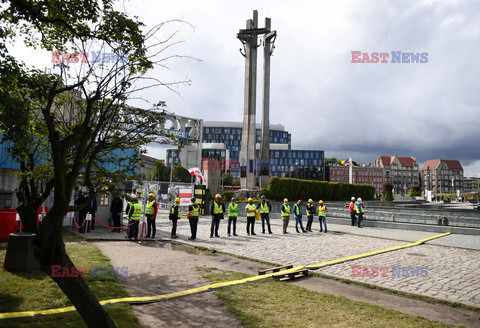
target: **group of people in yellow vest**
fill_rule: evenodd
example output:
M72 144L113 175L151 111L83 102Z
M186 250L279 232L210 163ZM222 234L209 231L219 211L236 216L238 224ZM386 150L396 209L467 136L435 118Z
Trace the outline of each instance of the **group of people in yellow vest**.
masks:
M127 238L130 240L134 239L136 242L138 239L139 221L143 213L143 206L138 203L138 199L136 195L132 195L131 200L127 205L126 212L128 216L128 221ZM147 221L147 229L146 238L155 237L156 231L156 222L155 222L158 209L158 205L155 199L155 195L152 193L150 193L145 207L145 214Z
M320 225L320 232L324 231L326 234L327 230L326 219L326 214L328 211L327 207L324 204L323 200L319 200L319 205L316 209L313 204L313 200L309 199L307 204L306 209L307 220L306 229L304 229L302 221L303 214L301 205L303 204L303 200L299 200L293 207L293 214L296 221L295 228L297 233L303 232L304 233L308 232L312 232L313 217L318 213L318 217ZM284 203L281 208L281 213L283 221L283 234L288 234L287 230L290 218L291 210L290 206L288 204L288 199L284 198Z
M302 208L302 200L299 200L293 207L293 214L296 221L295 226L297 233L304 232L312 232L312 225L314 216L318 215L320 226L320 232L324 231L327 232L326 217L328 210L323 201L319 201L319 206L316 208L313 204L313 200L309 199L307 206L307 212L306 214L308 219L306 229L303 228L302 217L303 217ZM267 233L272 234L269 215L272 210L271 205L266 200L263 195L260 202L255 205L250 197L245 207L245 211L247 216L247 222L246 231L248 235L255 235L255 220L261 220L262 224L262 233ZM219 224L225 212L225 206L221 201L221 195L217 194L211 208L212 218L210 238L219 237L218 232ZM233 236L237 236L236 229L237 218L240 211L239 206L233 197L228 207L228 220L227 235L230 236L233 232ZM288 199L285 198L281 208L281 214L283 221L283 233L288 234L287 230L292 210L288 204Z
M288 234L287 230L292 212L295 219L295 228L297 233L304 232L302 233L312 232L313 217L318 216L320 227L320 232L327 232L326 217L328 210L323 201L321 199L316 208L312 199L309 199L306 208L307 223L305 229L302 222L304 214L302 208L303 201L299 199L292 209L288 203L288 199L286 197L281 207L281 214L283 222L283 234ZM272 210L270 203L266 201L265 196L261 196L261 201L255 205L252 198L249 198L245 208L247 219L246 231L248 235L255 235L255 221L261 219L262 225L262 233L267 233L272 234L269 215ZM133 197L131 202L129 202L126 210L129 220L129 228L127 232L127 239L138 239L138 222L143 212L143 208L138 202L137 198ZM221 200L221 195L217 194L211 208L212 219L210 233L210 238L219 237L218 233L220 222L224 217L226 210L225 206ZM155 195L151 193L148 196L145 212L148 227L147 238L151 237L154 238L156 230L155 225L155 218L159 207L155 201ZM236 227L238 215L240 211L239 206L233 196L227 208L228 218L227 236L238 236ZM191 234L190 240L196 239L200 208L195 198L192 198L187 214L190 226ZM178 238L176 233L177 227L177 221L181 218L180 203L180 199L176 197L175 204L170 208L169 218L172 222L171 238ZM360 228L365 206L362 203L360 197L355 204L353 196L352 203L348 206L352 212L358 216L358 223Z

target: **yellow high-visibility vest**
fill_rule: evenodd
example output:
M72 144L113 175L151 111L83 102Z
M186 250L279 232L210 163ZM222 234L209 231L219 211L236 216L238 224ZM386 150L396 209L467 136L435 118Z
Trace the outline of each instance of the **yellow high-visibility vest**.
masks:
M324 217L326 216L326 207L324 204L323 206L319 206L318 209L318 215Z
M199 215L200 206L198 205L192 205L193 210L191 212L191 217L198 217Z
M174 214L175 208L178 207L178 219L182 218L181 217L180 207L178 205L174 205L173 207L172 205L171 214Z
M142 214L143 210L143 209L142 205L136 203L132 205L134 209L134 211L130 217L130 219L135 220L139 220Z
M213 214L219 214L223 213L223 211L222 204L218 204L217 202L214 202L214 210Z
M285 213L283 210L283 206L282 209L282 216L286 217L290 215L290 214L286 212L290 212L290 206L286 204L283 204L283 205L285 208Z
M268 214L269 212L269 208L267 202L260 202L259 211L260 213L264 213Z
M154 209L153 205L155 202L155 200L154 200L150 202L147 202L145 213L146 214L152 214L154 213Z
M250 210L253 210L253 212L247 212L247 217L255 217L255 212L256 206L253 204L247 204L247 208Z

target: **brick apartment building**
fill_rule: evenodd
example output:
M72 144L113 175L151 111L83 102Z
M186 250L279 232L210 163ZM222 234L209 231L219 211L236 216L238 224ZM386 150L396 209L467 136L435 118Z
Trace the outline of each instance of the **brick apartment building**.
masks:
M381 194L383 186L383 169L381 168L370 166L353 166L353 183L358 184L366 184L374 186L376 194ZM326 167L326 180L330 182L340 182L349 183L349 167L341 165L330 165Z

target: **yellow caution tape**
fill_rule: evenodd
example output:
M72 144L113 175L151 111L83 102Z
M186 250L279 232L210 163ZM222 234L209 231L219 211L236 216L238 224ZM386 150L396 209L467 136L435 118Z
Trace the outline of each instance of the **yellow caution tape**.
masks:
M131 297L115 299L105 300L98 302L103 306L108 306L116 304L125 303L135 304L142 303L151 303L178 298L199 293L212 291L221 288L238 285L261 280L269 278L275 275L287 274L302 269L310 269L314 270L324 267L375 255L415 246L419 245L434 239L449 235L450 232L423 239L410 244L362 254L312 265L300 266L268 274L255 276L238 280L219 283L209 285L178 292L167 294L154 296L140 297ZM77 311L74 306L60 308L36 311L12 312L4 313L0 313L0 320L7 319L42 316L72 312Z

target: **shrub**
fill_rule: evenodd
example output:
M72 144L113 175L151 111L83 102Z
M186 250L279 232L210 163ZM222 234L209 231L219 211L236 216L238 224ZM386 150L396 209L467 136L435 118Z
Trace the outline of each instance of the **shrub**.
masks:
M224 191L223 194L222 198L223 202L230 202L231 198L234 197L235 193L234 191Z
M372 185L367 185L340 183L332 183L323 181L305 180L289 178L285 178L271 177L269 182L268 193L270 199L283 200L283 198L287 198L291 201L295 201L299 199L304 199L311 198L317 200L328 200L332 201L339 200L349 200L352 196L356 197L360 197L365 200L370 200L374 199L375 189Z
M412 187L409 192L409 196L412 197L421 196L422 194L422 193L419 187Z

